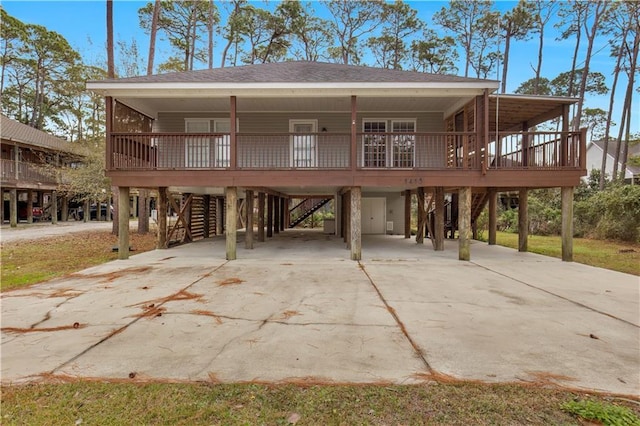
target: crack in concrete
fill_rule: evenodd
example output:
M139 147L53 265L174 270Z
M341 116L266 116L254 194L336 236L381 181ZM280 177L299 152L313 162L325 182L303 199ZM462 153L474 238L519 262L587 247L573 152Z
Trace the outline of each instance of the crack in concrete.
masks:
M121 333L129 327L145 317L139 316L130 322L112 332L94 344L90 346L68 360L51 370L48 374L54 374L61 369L74 361L114 336ZM213 269L210 273L200 277L179 291L180 292L185 291L212 274L216 272L226 265L230 261L226 261ZM158 305L158 307L169 302L167 301Z
M468 262L477 266L495 274L509 279L529 287L540 291L568 302L577 306L608 317L619 321L632 326L636 328L640 328L640 326L624 319L617 317L616 316L581 303L570 299L561 295L554 293L553 292L536 286L506 274L497 271L485 266L472 261Z
M396 311L386 300L372 278L365 269L365 265L358 261L359 268L365 275L383 303L386 307L388 311L395 320L401 331L414 350L416 355L424 364L427 370L430 374L434 374L435 370L430 365L426 358L425 354L422 350L409 334L405 326L398 316Z
M51 319L51 313L66 303L78 297L85 293L80 293L78 294L70 297L64 300L58 304L56 305L45 314L43 319L31 325L29 328L35 328L39 325Z

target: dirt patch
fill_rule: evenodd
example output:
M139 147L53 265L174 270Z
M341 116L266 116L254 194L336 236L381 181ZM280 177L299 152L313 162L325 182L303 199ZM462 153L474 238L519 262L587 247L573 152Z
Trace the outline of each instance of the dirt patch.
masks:
M294 316L303 315L299 312L294 310L286 310L288 311L284 311L280 316L279 319L284 320L288 319Z
M225 286L241 284L242 283L246 281L240 279L236 277L232 277L221 281L218 281L218 285L221 286Z
M127 275L140 274L147 272L153 268L146 266L144 267L134 267L112 272L100 274L70 274L69 277L75 278L88 279L92 279L105 280L102 282L111 282L122 277Z

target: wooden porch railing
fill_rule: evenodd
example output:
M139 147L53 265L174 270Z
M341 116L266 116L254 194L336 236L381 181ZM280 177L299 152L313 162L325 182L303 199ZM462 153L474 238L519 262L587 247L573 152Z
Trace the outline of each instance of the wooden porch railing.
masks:
M357 133L356 165L358 169L464 170L501 169L549 169L580 168L584 161L586 153L584 133L578 132L537 132L501 133L485 146L474 132L434 132L430 133ZM111 133L107 150L107 169L112 170L170 170L227 169L231 167L231 138L229 133L192 134L174 133ZM351 133L274 133L266 134L236 133L235 165L238 170L347 170L351 168Z
M17 162L17 175L16 172L16 162L13 160L5 159L1 159L1 177L3 181L13 181L18 180L28 182L55 183L57 182L55 173L40 165L26 162Z

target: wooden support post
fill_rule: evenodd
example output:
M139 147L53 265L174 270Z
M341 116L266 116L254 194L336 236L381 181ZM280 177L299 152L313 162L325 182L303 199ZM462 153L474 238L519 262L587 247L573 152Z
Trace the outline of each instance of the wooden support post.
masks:
M216 197L215 203L216 209L216 235L222 235L224 232L224 224L225 222L224 218L225 212L224 197Z
M33 223L33 191L28 189L27 194L27 223L29 224Z
M61 200L62 203L61 208L61 219L64 223L68 221L69 211L69 203L68 196L64 195ZM107 215L109 209L107 207Z
M524 252L528 251L528 191L525 187L519 190L518 215L518 249L520 252Z
M273 216L273 229L275 234L279 234L280 230L280 197L275 196L274 199L273 205L274 209Z
M237 109L237 105L236 96L230 96L230 122L229 153L229 170L235 170L237 166L237 131L236 127Z
M265 222L264 218L265 208L265 192L258 192L258 218L257 222L258 228L258 233L257 237L258 241L263 242L265 241Z
M444 219L445 212L444 201L444 196L445 196L443 187L436 187L434 196L435 198L435 214L434 235L431 237L435 239L435 251L444 251L444 243L445 231L444 227L445 217Z
M203 223L203 238L210 238L210 225L211 227L210 220L210 195L203 195L203 216L204 214Z
M274 196L269 194L267 198L267 237L269 238L273 237L273 220L274 200Z
M167 248L167 206L168 202L167 197L167 187L158 187L157 214L157 223L158 227L157 242L157 249L163 249Z
M226 206L225 210L226 224L226 230L225 234L226 238L226 260L235 260L236 258L237 218L237 187L226 187Z
M18 219L18 205L17 189L10 189L10 227L14 228L17 227Z
M285 214L286 202L285 204L286 199L284 197L280 197L279 213L280 213L279 219L279 223L280 231L282 232L286 230L285 225Z
M192 228L191 230L192 219L191 214L192 210L191 205L193 198L191 193L184 193L183 196L183 201L181 206L183 222L184 222L185 232L183 242L187 243L192 241Z
M361 187L352 187L351 190L350 203L351 207L350 212L350 227L351 243L350 247L351 251L351 260L361 260L361 213Z
M489 188L488 192L489 202L489 208L488 241L488 245L496 245L497 227L497 196L498 194L496 188Z
M129 228L130 210L129 187L118 187L118 259L128 259L129 255Z
M56 192L55 190L51 192L51 204L50 202L51 208L51 222L53 225L57 224L58 220L57 215L58 206L57 199L57 190Z
M246 218L245 241L245 248L249 249L253 249L254 231L253 219L254 205L254 194L252 190L246 190Z
M357 168L357 144L357 99L355 95L351 95L351 117L350 130L351 128L350 145L351 149L350 156L350 160L351 170L355 171Z
M417 221L416 244L424 244L424 233L426 221L425 202L425 192L423 187L417 187Z
M458 225L459 241L459 260L463 260L467 261L470 260L471 223L471 187L462 187L459 191L459 208L458 219L459 227Z
M574 187L561 187L562 217L562 228L561 232L562 244L562 261L573 262L573 205Z
M411 190L405 190L404 193L404 238L408 240L411 236L411 197L412 195Z
M345 234L344 239L347 246L347 249L351 249L351 212L352 208L351 203L351 191L348 191L345 195Z

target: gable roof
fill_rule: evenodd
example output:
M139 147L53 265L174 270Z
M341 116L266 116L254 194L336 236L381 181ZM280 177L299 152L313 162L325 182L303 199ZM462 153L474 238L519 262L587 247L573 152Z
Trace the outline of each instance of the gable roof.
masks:
M208 82L231 83L385 83L485 83L490 87L497 86L497 81L471 78L440 74L431 74L412 71L406 71L331 63L298 61L288 61L286 62L257 64L222 68L170 73L156 75L104 80L108 81L126 83L187 83Z
M607 155L613 159L618 146L617 140L610 139L608 144ZM631 158L633 156L640 156L640 144L631 145L631 143L628 147L628 158ZM604 139L593 141L589 144L588 150L592 146L596 146L602 151L604 151ZM640 175L640 167L638 166L630 165L627 161L627 169L635 175Z
M50 134L13 120L3 114L0 114L0 138L3 140L49 149L62 152L67 152L71 153L75 152L74 147L67 142Z

